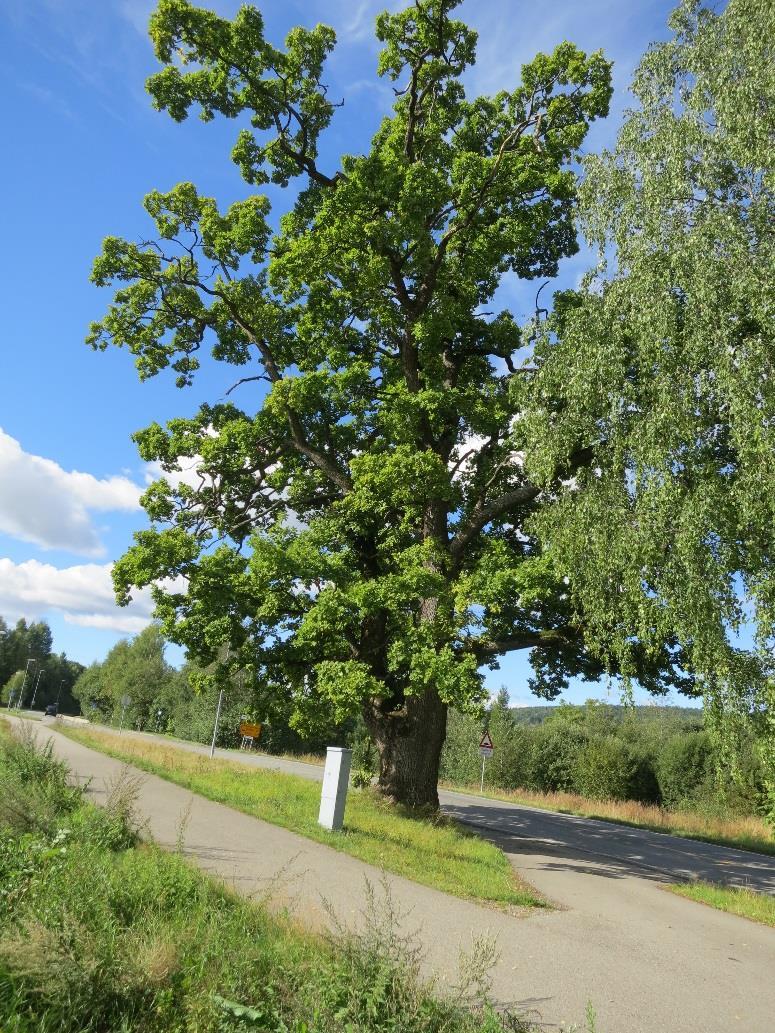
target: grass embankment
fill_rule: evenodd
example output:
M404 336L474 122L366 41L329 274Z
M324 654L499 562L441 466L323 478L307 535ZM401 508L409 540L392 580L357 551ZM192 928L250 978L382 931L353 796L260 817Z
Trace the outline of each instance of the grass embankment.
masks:
M478 786L444 783L443 787L447 789L568 814L592 818L766 854L775 855L775 839L763 820L755 816L721 817L688 810L675 811L634 801L598 800L567 792L540 792L523 789L503 790L488 787L482 795Z
M516 1016L498 1015L480 996L470 1002L462 992L441 998L420 978L416 954L379 915L360 932L339 932L327 938L310 935L282 917L271 916L263 906L241 899L176 856L136 842L126 795L116 791L103 809L85 803L82 789L71 787L65 767L29 739L13 739L0 721L0 1028L5 1033L191 1033L246 1033L250 1030L284 1033L527 1033L529 1027Z
M721 910L770 926L775 928L775 897L744 888L727 887L712 883L698 881L690 883L669 885L668 889L676 894Z
M328 845L374 865L450 894L504 908L516 906L546 906L546 902L518 878L502 850L440 816L422 818L380 802L369 790L351 790L348 797L344 831L332 833L317 824L321 785L296 776L187 752L175 747L98 731L66 727L59 730L76 741L176 783L206 797Z

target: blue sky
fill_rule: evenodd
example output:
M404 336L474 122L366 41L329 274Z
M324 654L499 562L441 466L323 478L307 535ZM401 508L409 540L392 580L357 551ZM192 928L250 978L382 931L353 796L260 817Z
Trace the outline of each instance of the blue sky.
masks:
M195 411L201 401L219 398L235 379L226 369L205 369L193 388L181 393L165 376L140 385L129 356L120 352L94 353L82 343L90 321L102 315L109 296L89 285L89 269L105 234L142 238L149 226L140 202L147 192L190 179L223 205L249 192L228 158L235 126L220 120L205 126L195 117L179 126L152 109L143 82L157 67L145 29L153 4L147 0L0 0L0 31L3 40L2 85L6 147L1 171L3 320L0 349L0 613L7 618L46 618L54 631L55 648L84 663L101 658L115 641L142 628L151 614L146 596L122 611L113 604L108 568L144 521L137 499L153 473L139 459L129 435L148 423ZM549 6L514 0L465 0L460 15L479 31L478 61L466 79L471 94L514 88L522 62L568 38L586 50L602 49L614 62L616 91L610 119L594 128L584 147L591 151L612 142L627 99L626 86L647 43L665 37L670 3L663 0L560 0ZM263 0L268 36L278 44L291 25L326 22L335 28L340 42L327 67L331 95L345 99L325 142L322 165L334 168L339 152L363 150L391 100L390 87L374 75L378 45L372 31L375 14L386 6L385 0ZM518 654L487 678L493 689L505 682L515 703L535 702L527 690L525 658ZM500 299L522 317L531 309L536 285L505 282ZM564 264L563 282L575 282L588 259L583 254ZM606 686L573 687L569 699L606 695ZM230 0L215 0L207 5L227 16L239 6Z

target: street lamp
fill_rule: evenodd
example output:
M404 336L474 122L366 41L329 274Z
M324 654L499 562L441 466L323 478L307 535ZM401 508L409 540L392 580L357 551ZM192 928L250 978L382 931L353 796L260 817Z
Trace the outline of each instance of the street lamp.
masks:
M62 687L67 679L63 679L60 681L60 685L56 700L57 711L58 710L62 689Z
M30 663L35 663L37 662L36 658L28 658L26 665L22 686L16 699L16 708L21 710L21 703L23 700L23 695L26 684L26 680ZM9 709L11 709L10 702L9 700Z
M37 677L30 706L31 711L34 707L36 697L38 688L42 674L44 673L42 668L40 668Z

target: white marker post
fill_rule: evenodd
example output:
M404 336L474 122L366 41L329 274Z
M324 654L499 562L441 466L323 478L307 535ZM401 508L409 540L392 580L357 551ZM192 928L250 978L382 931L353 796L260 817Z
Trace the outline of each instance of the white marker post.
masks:
M321 800L318 822L322 826L331 830L341 830L343 822L352 756L352 749L334 747L328 747L322 787Z
M483 794L483 786L486 760L492 756L494 751L494 746L489 731L485 731L482 736L479 746L479 751L482 758L482 765L480 789Z

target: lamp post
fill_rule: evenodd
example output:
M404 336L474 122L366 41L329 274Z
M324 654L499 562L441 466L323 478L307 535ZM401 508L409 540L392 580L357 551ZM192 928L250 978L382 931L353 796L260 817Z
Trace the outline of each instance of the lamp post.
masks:
M30 706L30 710L34 708L34 706L38 688L42 674L44 673L42 668L40 668L37 677Z
M24 677L22 685L16 700L16 709L21 709L21 703L23 699L24 690L26 685L26 680L30 663L35 663L37 662L36 658L28 658L25 669ZM9 702L9 710L10 708L10 700Z
M220 689L215 717L213 734L210 751L210 759L214 758L218 729L225 691L223 687ZM231 647L229 643L226 650L226 663L228 667L230 663Z
M56 700L56 705L58 710L62 689L62 687L67 679L61 679L60 684Z
M224 689L221 688L218 701L215 718L213 736L210 751L210 758L212 759L214 755L219 724L224 694Z

